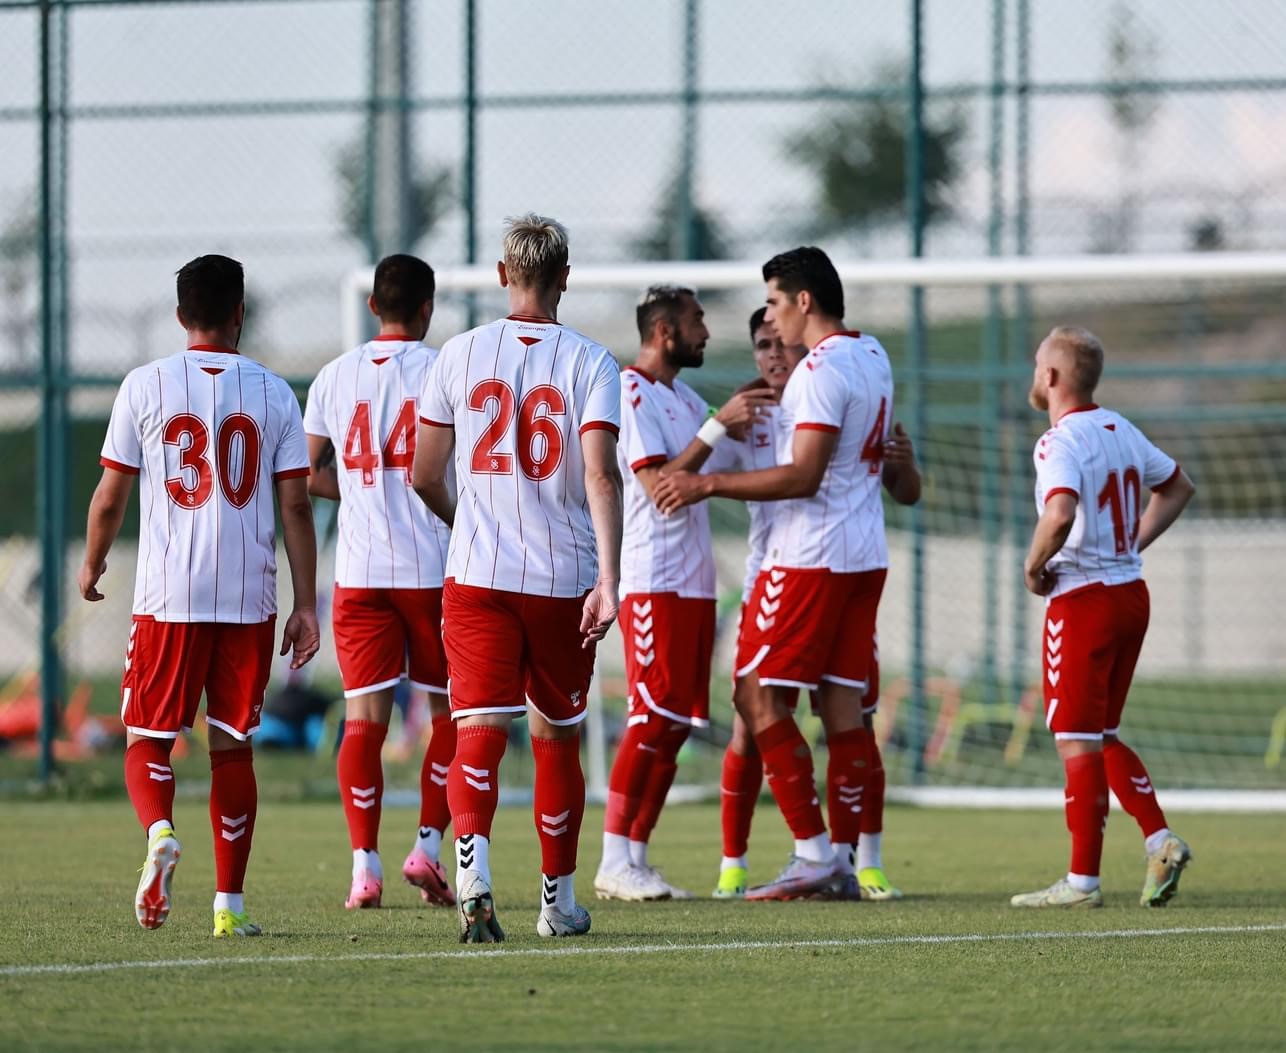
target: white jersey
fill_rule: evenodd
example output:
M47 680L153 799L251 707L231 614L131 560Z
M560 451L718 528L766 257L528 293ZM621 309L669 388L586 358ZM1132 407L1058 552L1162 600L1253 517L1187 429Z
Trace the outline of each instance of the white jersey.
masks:
M344 587L433 589L442 587L450 532L410 487L418 424L420 395L439 352L416 340L377 338L325 365L311 386L304 415L305 433L328 438L335 447L340 496L335 582Z
M762 408L746 437L737 447L741 471L757 471L777 466L777 451L779 440L780 412L776 405ZM746 506L750 520L748 539L749 549L746 559L742 603L747 602L764 561L774 516L781 502L763 501L747 501Z
M445 575L460 584L511 592L560 597L579 596L594 586L598 576L596 539L586 493L581 434L597 428L620 433L620 385L617 364L607 349L568 327L544 320L510 317L484 325L447 341L427 382L420 406L422 423L455 429L455 462L459 495Z
M1057 575L1053 596L1092 584L1124 584L1142 577L1142 561L1136 547L1142 506L1142 488L1159 489L1179 473L1177 462L1151 443L1125 416L1092 404L1068 412L1037 442L1033 457L1036 470L1036 507L1041 514L1049 497L1066 492L1078 497L1074 524L1062 549L1050 561L1047 567Z
M309 462L298 402L286 382L261 365L232 351L201 345L134 369L127 375L116 397L101 457L104 466L140 476L140 541L133 612L167 622L261 623L276 613L274 480L309 474Z
M636 474L642 468L660 466L678 456L690 444L710 413L707 403L688 385L676 378L670 387L634 366L622 372L621 413L622 426L618 457L624 479L624 528L621 595L672 592L687 598L715 598L715 570L707 505L702 502L686 507L666 518L660 514ZM719 444L702 467L703 473L737 466L736 444L726 441Z
M823 568L844 574L888 567L881 489L883 450L893 419L893 379L887 354L875 338L855 332L839 332L822 339L792 374L782 395L778 463L792 463L794 432L813 428L838 434L836 446L819 488L814 496L779 502L762 567Z

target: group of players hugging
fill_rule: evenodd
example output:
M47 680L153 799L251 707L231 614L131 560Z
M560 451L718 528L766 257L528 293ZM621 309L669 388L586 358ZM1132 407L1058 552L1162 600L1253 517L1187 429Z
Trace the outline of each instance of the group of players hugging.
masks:
M277 514L294 588L280 648L298 669L319 651L311 496L340 502L332 621L347 710L337 776L354 857L348 909L379 907L385 879L377 846L383 789L381 754L397 686L404 678L431 715L418 830L401 872L426 903L456 908L462 942L500 941L489 858L501 763L513 719L527 717L534 763L534 810L542 857L537 934L570 937L591 929L573 886L586 795L578 742L598 644L620 614L628 685L628 710L611 774L595 893L601 898L639 901L689 898L649 862L648 847L690 731L708 724L716 578L706 498L746 501L752 524L733 674L734 726L722 767L722 854L715 898L897 900L880 860L885 777L871 722L878 703L877 611L888 564L882 490L902 505L918 502L922 483L911 440L895 420L891 361L875 337L845 327L844 289L832 262L816 247L782 252L763 265L767 301L748 321L755 376L716 412L678 374L701 366L709 334L695 290L655 285L638 304L639 354L623 372L606 348L556 319L569 274L567 232L556 220L530 214L507 221L498 273L510 314L431 348L424 343L434 307L434 271L409 254L380 261L369 302L379 335L324 366L301 408L285 381L237 351L245 312L243 268L226 256L202 255L177 272L177 315L186 349L132 370L117 394L102 454L103 475L91 503L80 593L93 602L134 483L140 477L140 547L121 698L127 790L149 842L134 909L146 929L166 922L178 858L170 749L206 699L216 880L214 936L256 936L242 894L258 799L251 750L275 648ZM1085 329L1058 327L1038 345L1030 403L1051 420L1034 453L1038 521L1025 567L1028 588L1046 600L1042 653L1046 719L1064 765L1072 865L1050 888L1013 897L1015 907L1096 907L1109 786L1147 839L1146 906L1166 903L1191 853L1168 828L1144 765L1118 737L1122 709L1149 618L1139 554L1175 520L1194 491L1185 473L1123 417L1091 402L1104 363L1101 343ZM748 888L748 830L765 779L795 842L777 878ZM827 825L816 788L812 752L794 717L808 703L825 729ZM454 884L440 859L446 829L454 827Z

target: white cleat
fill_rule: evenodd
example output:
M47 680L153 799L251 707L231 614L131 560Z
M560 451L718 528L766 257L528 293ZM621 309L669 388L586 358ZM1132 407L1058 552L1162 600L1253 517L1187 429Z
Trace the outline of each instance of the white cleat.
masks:
M644 865L637 868L650 873L659 884L669 891L669 898L675 900L687 900L696 898L691 891L673 885L666 880L660 870L654 866Z
M536 927L537 935L541 937L562 937L583 935L589 932L591 927L591 915L582 905L575 904L572 911L566 914L551 906L542 907Z
M503 942L505 936L495 916L491 887L481 873L475 870L465 870L458 875L457 898L460 929L459 939L461 943L486 943Z
M772 882L749 888L745 894L745 900L786 900L829 889L835 881L843 876L834 860L825 862L810 861L792 854L786 866Z
M181 847L171 828L162 828L150 839L135 898L136 919L141 926L148 929L156 929L162 926L168 917L171 907L171 885L173 873L181 854Z
M641 868L632 864L622 869L614 871L599 870L594 881L595 892L599 899L631 901L654 901L671 899L673 892L671 886L664 882L654 870Z
M1016 908L1101 908L1103 904L1101 889L1097 888L1089 892L1083 892L1074 888L1066 878L1062 878L1047 888L1028 893L1011 896L1010 905Z

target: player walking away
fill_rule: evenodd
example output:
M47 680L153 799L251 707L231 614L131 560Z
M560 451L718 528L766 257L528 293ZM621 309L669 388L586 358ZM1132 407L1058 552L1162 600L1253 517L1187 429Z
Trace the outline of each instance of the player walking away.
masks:
M425 387L413 477L415 487L436 515L452 526L443 603L445 645L450 673L452 716L458 721L457 748L448 776L447 794L455 835L461 942L493 942L504 938L495 913L488 851L509 725L525 712L529 715L535 774L534 807L542 854L541 908L535 931L545 937L588 933L591 916L574 900L573 880L586 794L578 744L597 646L617 616L621 535L621 480L615 461L620 415L620 383L616 363L606 349L555 319L569 270L567 233L557 221L531 214L507 221L499 281L509 292L511 315L448 340ZM453 445L459 492L458 505L446 480Z
M293 648L292 669L313 658L320 644L315 607L315 537L307 492L308 458L298 403L285 381L236 351L245 314L242 265L224 256L206 254L187 263L177 274L178 320L187 332L187 349L129 372L116 397L101 458L104 471L89 508L86 555L77 579L82 597L91 602L104 598L96 588L122 521L135 476L140 477L140 542L132 620L122 685L122 719L128 733L124 764L127 792L150 841L135 900L136 917L143 928L160 928L171 910L171 883L180 852L173 819L175 782L169 754L180 731L191 728L204 691L211 767L210 811L215 859L214 937L253 936L261 929L249 920L243 901L243 885L255 825L257 796L250 741L258 726L272 659L276 601L274 489L292 578L294 608L284 626L281 655Z
M1109 788L1140 826L1147 850L1147 871L1140 903L1162 907L1177 891L1180 875L1192 857L1188 845L1169 830L1145 766L1119 736L1123 707L1149 622L1149 594L1142 577L1141 553L1171 526L1196 490L1176 462L1156 447L1126 418L1091 402L1103 368L1104 349L1096 337L1082 328L1058 327L1037 348L1030 404L1049 415L1051 426L1035 447L1037 524L1024 568L1027 589L1046 599L1042 654L1046 721L1064 765L1066 822L1073 841L1069 873L1047 889L1012 897L1015 907L1102 907L1099 876ZM1144 510L1141 496L1144 486L1153 492Z
M795 688L816 689L837 787L863 787L871 764L870 735L862 719L862 700L871 680L876 613L888 562L880 490L883 476L896 492L908 483L894 466L885 472L884 453L892 419L893 383L888 357L875 338L843 328L843 289L833 265L819 248L800 248L776 256L764 265L769 320L787 345L806 343L812 350L787 383L782 399L778 466L741 474L672 474L659 482L653 496L664 515L710 496L786 502L774 513L763 569L751 595L735 669L747 682L742 713L762 757L769 785L795 838L795 850L776 881L747 890L746 899L788 898L825 889L844 876L848 863L838 860L822 818L809 749L790 713L789 700Z
M842 898L859 899L858 883L867 899L892 899L901 897L882 872L881 849L884 796L884 774L879 749L872 734L870 741L871 763L864 786L845 779L832 761L828 773L828 809L835 852L851 862L856 848L858 874L854 877L851 864L836 893ZM746 856L753 813L763 782L762 760L740 713L734 716L732 736L724 755L721 783L721 812L723 852L714 898L739 898L745 895L748 873ZM772 324L764 321L767 308L760 308L751 316L750 329L756 364L761 376L780 397L792 372L808 353L805 346L785 347ZM894 498L910 504L919 498L920 481L911 441L899 423L885 445L883 473ZM773 512L782 505L775 502L747 502L751 520L740 630L749 628L746 607L767 551ZM779 415L773 407L762 412L742 445L743 469L750 472L776 465ZM879 698L878 654L873 656L872 673L863 704L863 725L871 732ZM734 676L734 704L745 705L746 678Z
M378 336L325 366L310 388L304 422L312 468L308 492L340 502L336 558L333 626L346 703L344 734L337 758L338 781L353 852L352 882L346 908L380 907L384 878L377 844L383 791L382 751L398 681L407 678L431 714L431 734L421 769L421 799L418 836L403 866L404 880L419 888L424 903L451 906L455 901L438 854L450 818L446 800L446 776L455 748L455 729L448 712L446 660L441 637L442 589L449 531L410 488L416 443L419 398L439 351L423 344L432 315L435 286L432 267L412 255L392 255L377 265L369 307L381 320Z
M621 435L618 459L625 482L625 534L622 574L622 619L629 698L627 723L610 776L602 861L594 882L599 898L642 900L691 897L690 893L669 884L647 860L648 843L677 770L677 754L693 728L708 725L709 681L716 622L715 570L707 509L702 505L670 518L660 516L650 498L655 484L667 471L700 469L714 454L712 467L736 467L738 443L723 441L729 430L748 426L758 409L776 402L766 386L737 393L712 417L706 402L677 376L681 369L701 367L708 333L701 304L693 290L677 286L653 286L646 293L635 314L642 344L635 364L622 372Z

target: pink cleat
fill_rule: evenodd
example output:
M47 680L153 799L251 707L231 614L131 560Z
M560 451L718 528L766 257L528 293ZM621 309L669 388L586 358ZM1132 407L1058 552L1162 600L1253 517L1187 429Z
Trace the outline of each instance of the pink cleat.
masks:
M406 882L420 889L420 894L424 903L439 906L449 907L456 905L456 898L448 882L445 870L441 862L431 860L417 844L405 860L402 871Z
M382 881L374 876L369 870L363 870L353 879L348 898L344 904L346 909L351 910L358 909L379 908L381 904L382 890Z

